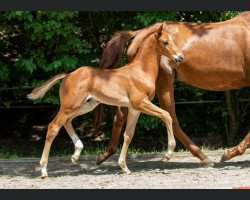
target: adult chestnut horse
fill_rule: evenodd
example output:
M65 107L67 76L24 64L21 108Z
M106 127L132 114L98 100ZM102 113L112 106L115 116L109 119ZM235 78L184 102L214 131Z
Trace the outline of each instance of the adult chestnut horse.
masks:
M74 130L71 121L77 116L82 115L94 109L99 103L103 103L111 105L128 107L128 116L124 142L119 160L119 165L127 174L131 173L126 164L126 153L133 136L137 120L141 112L157 117L163 120L168 130L168 150L165 155L166 159L171 158L173 152L176 144L172 128L172 120L168 112L156 106L149 101L153 99L155 92L155 84L159 69L159 63L161 54L168 57L168 58L177 62L181 62L184 58L180 50L176 47L171 38L167 33L162 30L163 26L160 26L155 33L152 33L141 45L136 56L130 64L118 69L103 69L85 66L78 69L68 74L59 74L50 79L42 85L34 89L27 97L31 100L41 98L59 79L64 79L59 90L61 104L60 109L56 116L49 125L44 148L40 164L42 168L42 178L48 177L47 169L48 157L52 142L63 125L75 144L75 152L71 158L74 165L76 163L80 155L83 145Z
M216 91L221 91L239 88L250 85L250 12L245 12L229 20L223 22L209 23L170 22L158 23L137 31L123 31L123 37L116 36L109 41L101 60L102 65L111 68L115 66L117 62L111 63L106 59L108 54L112 54L113 50L119 53L113 54L119 57L122 51L123 46L129 39L134 38L127 52L130 61L136 54L143 41L150 34L154 32L163 24L167 33L171 35L176 44L181 50L185 56L185 61L177 65L165 57L161 56L161 66L159 75L156 84L156 94L160 103L160 107L169 112L173 120L173 130L175 135L195 157L200 158L200 165L212 166L213 164L200 148L193 143L180 127L175 113L174 90L174 79L178 80L190 85L207 90ZM97 164L103 163L106 159L116 152L121 130L123 125L126 120L127 112L127 108L117 108L113 126L112 138L105 153L100 154L97 160ZM225 152L221 160L222 162L243 153L250 143L250 131L245 139L237 146ZM97 119L100 112L96 109ZM116 57L115 61L120 60ZM125 33L128 35L124 38Z

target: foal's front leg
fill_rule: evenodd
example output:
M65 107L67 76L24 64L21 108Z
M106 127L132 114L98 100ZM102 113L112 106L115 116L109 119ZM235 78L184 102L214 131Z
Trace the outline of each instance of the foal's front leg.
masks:
M127 120L126 129L124 135L124 141L121 153L119 159L119 165L127 174L131 174L131 172L128 168L126 164L126 155L128 148L129 145L133 137L136 123L138 119L140 113L143 112L150 115L157 117L163 120L168 130L168 150L166 154L165 155L165 159L169 159L171 158L176 145L176 143L173 132L172 127L172 119L168 112L158 107L153 104L147 99L143 99L140 103L140 104L135 106L134 109L130 108L129 111Z
M136 124L138 120L139 116L141 112L135 110L131 108L129 108L128 112L128 116L127 120L126 127L124 134L124 140L122 148L119 159L118 163L121 168L127 173L125 174L131 174L131 172L128 168L126 164L126 156L129 144L130 144L134 134Z
M171 158L176 145L176 143L173 132L172 125L172 119L169 113L166 111L158 107L152 103L147 99L143 99L139 105L138 108L140 111L153 116L160 118L165 124L167 128L168 138L168 148L167 152L164 157L164 160L168 160Z

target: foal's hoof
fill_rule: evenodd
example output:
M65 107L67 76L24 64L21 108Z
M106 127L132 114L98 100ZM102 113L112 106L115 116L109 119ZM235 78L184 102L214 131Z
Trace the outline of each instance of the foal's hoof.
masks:
M227 149L222 156L220 162L220 163L224 163L225 161L229 160L229 157Z
M128 175L131 175L133 173L130 171L125 173Z
M76 165L79 158L76 158L73 154L71 157L71 161L73 165Z
M124 170L126 174L127 175L131 175L133 173L129 170Z
M169 156L164 155L162 159L163 162L169 162L169 161L171 157Z
M200 162L200 166L203 167L214 167L214 162L210 161L208 158Z
M47 179L48 177L48 175L43 175L42 174L41 179Z

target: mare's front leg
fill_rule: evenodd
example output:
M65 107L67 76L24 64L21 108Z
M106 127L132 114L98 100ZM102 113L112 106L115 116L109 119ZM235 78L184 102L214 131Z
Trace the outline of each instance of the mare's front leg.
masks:
M221 163L226 161L236 156L241 155L245 152L245 151L250 145L250 131L249 131L246 137L236 146L230 149L226 150L224 154L222 155L221 159Z
M107 148L105 152L100 154L97 158L96 164L98 165L102 163L106 160L112 155L115 154L117 149L121 132L124 124L127 118L128 114L128 108L126 107L117 107L117 109L116 109L113 123L112 136Z
M175 110L174 91L174 74L170 74L161 68L160 69L156 83L156 94L159 100L160 106L163 109L169 112L172 118L173 122L173 130L174 134L184 145L192 154L194 156L200 159L201 160L200 164L204 166L213 166L214 164L210 160L202 151L198 146L194 144L190 138L184 133L179 124L176 114ZM167 160L168 158L164 159Z
M131 108L129 108L128 111L128 115L127 119L126 128L124 134L124 140L121 152L120 154L118 163L122 170L127 174L131 174L131 172L128 168L126 162L126 158L127 152L129 145L130 144L134 134L136 124L138 120L139 116L141 112L135 110Z

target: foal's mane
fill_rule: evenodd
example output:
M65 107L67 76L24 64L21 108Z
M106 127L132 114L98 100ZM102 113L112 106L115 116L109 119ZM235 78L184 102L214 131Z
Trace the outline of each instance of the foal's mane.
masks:
M127 54L129 61L133 61L132 60L138 52L139 49L141 45L152 33L156 32L159 28L164 22L159 22L138 31L137 30L136 36L135 36L133 41L129 47L127 51Z

